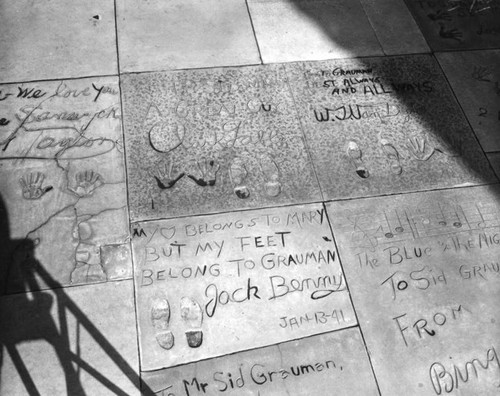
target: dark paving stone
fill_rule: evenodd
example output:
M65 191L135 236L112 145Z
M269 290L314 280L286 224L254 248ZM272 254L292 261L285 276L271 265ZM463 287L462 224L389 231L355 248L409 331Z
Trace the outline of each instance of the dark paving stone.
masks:
M451 52L435 54L443 69L469 121L485 152L500 151L500 50L488 50L484 51Z
M500 152L495 152L497 153L491 153L487 154L487 156L494 170L498 177L500 177Z
M171 220L163 220L133 224L133 245L142 370L146 371L159 369L286 341L355 325L356 321L335 249L325 212L321 205L317 204Z
M118 78L94 78L88 79L59 81L0 86L0 111L2 122L0 129L0 194L6 213L2 214L2 261L6 264L0 274L2 293L5 285L8 292L39 289L128 278L132 277L132 262L130 250L125 173Z
M307 338L214 359L149 373L143 371L142 379L155 393L164 395L205 394L214 395L218 394L233 395L276 395L280 396L317 395L328 395L333 393L337 395L378 395L377 389L359 330L354 328ZM197 391L203 387L204 391Z
M321 199L320 191L304 146L302 134L287 85L287 80L282 66L262 66L236 69L220 69L129 75L123 76L124 103L130 207L131 217L137 220L292 203L308 202Z
M371 58L286 65L298 110L325 199L330 199L365 196L489 182L496 180L437 63L429 54L403 57Z
M500 187L494 185L486 187L464 188L451 191L430 192L330 203L327 208L357 315L363 332L382 395L428 395L435 394L492 395L498 393L500 362L500 323L498 319L498 303L500 296L499 254L500 250Z
M411 14L405 4L399 0L360 0L360 1L378 39L385 55L400 55L414 53L420 53L431 52L421 32Z
M500 0L404 0L413 14L431 48L435 51L469 49L477 49L500 48Z

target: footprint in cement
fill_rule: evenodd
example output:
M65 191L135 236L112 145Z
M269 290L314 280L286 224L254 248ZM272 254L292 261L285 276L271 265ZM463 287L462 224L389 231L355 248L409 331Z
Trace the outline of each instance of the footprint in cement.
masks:
M281 192L281 184L279 180L280 174L279 169L276 163L269 156L265 155L260 160L260 166L263 173L266 179L264 187L266 194L271 197L277 197Z
M242 199L246 199L250 196L250 192L248 188L245 183L248 173L242 159L237 157L233 161L230 166L229 170L229 174L233 187L234 192L238 198Z
M181 316L184 321L190 329L185 332L186 337L189 347L194 348L198 348L202 344L203 340L203 333L200 328L202 324L203 318L203 314L201 308L198 303L194 300L188 297L183 297L181 300Z
M347 153L350 158L355 166L357 175L362 178L369 178L369 172L364 165L362 158L362 152L359 147L357 143L353 141L349 141L347 149Z
M153 327L157 330L156 337L157 342L162 348L167 350L171 349L174 345L174 337L172 333L169 329L170 311L170 307L167 299L162 296L154 296L151 307L151 319Z
M380 142L382 146L383 150L387 157L389 161L391 172L396 175L400 175L403 169L400 163L400 157L398 152L394 146L389 142L385 139L381 139Z

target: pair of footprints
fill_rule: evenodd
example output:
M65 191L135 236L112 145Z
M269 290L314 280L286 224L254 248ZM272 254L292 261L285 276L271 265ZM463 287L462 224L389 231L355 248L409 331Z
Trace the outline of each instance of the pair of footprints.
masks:
M174 345L175 340L172 331L169 330L170 322L170 314L171 312L169 303L166 298L157 296L153 299L151 307L151 322L156 331L156 340L159 346L169 351ZM203 343L203 333L200 329L203 321L203 313L201 308L196 301L188 297L182 297L180 304L181 317L189 329L185 333L188 346L192 348L198 348Z
M419 161L427 161L437 152L448 155L443 149L431 147L424 138L416 137L412 137L407 140L406 146L408 150L415 159ZM390 165L391 172L396 175L400 175L403 171L400 161L400 155L396 148L385 138L380 139L380 143ZM369 178L369 172L365 166L362 157L362 152L357 143L353 141L349 141L347 149L347 154L355 165L358 176L362 178Z
M268 156L262 156L259 160L259 166L265 178L264 189L265 194L271 197L277 197L281 192L280 173L277 164ZM242 158L237 157L232 162L229 169L229 174L234 193L239 199L247 199L250 195L250 189L246 186L246 181L248 174L247 168Z
M370 174L367 168L366 168L362 159L362 152L357 143L353 141L349 141L347 149L347 153L350 158L354 164L356 168L356 172L359 177L364 178L368 178ZM402 167L400 163L400 157L398 152L394 146L385 139L381 139L380 141L383 150L389 160L391 172L396 175L402 174Z

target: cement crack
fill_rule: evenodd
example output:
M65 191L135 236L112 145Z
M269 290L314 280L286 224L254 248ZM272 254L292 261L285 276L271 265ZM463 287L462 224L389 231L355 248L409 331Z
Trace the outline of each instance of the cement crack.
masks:
M64 207L52 214L42 223L30 231L26 234L25 239L30 239L30 235L38 231L43 227L49 223L52 219L61 213L70 208L75 206L78 201L76 203L70 204Z

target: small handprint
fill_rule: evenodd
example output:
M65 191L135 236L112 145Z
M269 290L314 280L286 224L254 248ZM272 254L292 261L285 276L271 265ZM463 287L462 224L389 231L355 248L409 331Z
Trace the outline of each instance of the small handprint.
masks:
M88 170L76 173L75 178L75 187L68 187L69 190L79 197L86 197L92 195L95 190L99 187L104 184L102 176L98 173L91 170Z
M197 166L199 170L200 176L201 177L197 177L190 174L187 176L190 178L197 184L202 187L209 186L214 186L216 182L216 175L220 167L216 161L206 159L201 161L201 162L197 161Z
M434 13L431 13L427 15L429 19L433 20L434 21L444 20L449 21L451 20L451 17L449 13L444 10L438 10Z
M462 32L455 28L451 29L447 29L443 24L440 24L440 29L439 34L442 38L449 39L453 39L460 42L463 35Z
M52 186L41 187L45 178L44 174L40 172L33 172L20 178L20 184L22 188L22 194L25 199L33 200L41 198L44 194L53 189Z
M417 160L422 161L426 161L433 155L435 150L427 145L425 139L421 137L413 137L408 139L407 147L410 152Z
M173 160L167 165L165 163L163 171L161 168L156 171L152 175L156 181L160 189L168 189L173 187L185 174L184 172L178 174L174 177L173 166Z
M488 67L482 66L474 66L474 69L472 73L472 77L477 80L479 81L486 82L491 82L491 79L490 79L492 71Z

